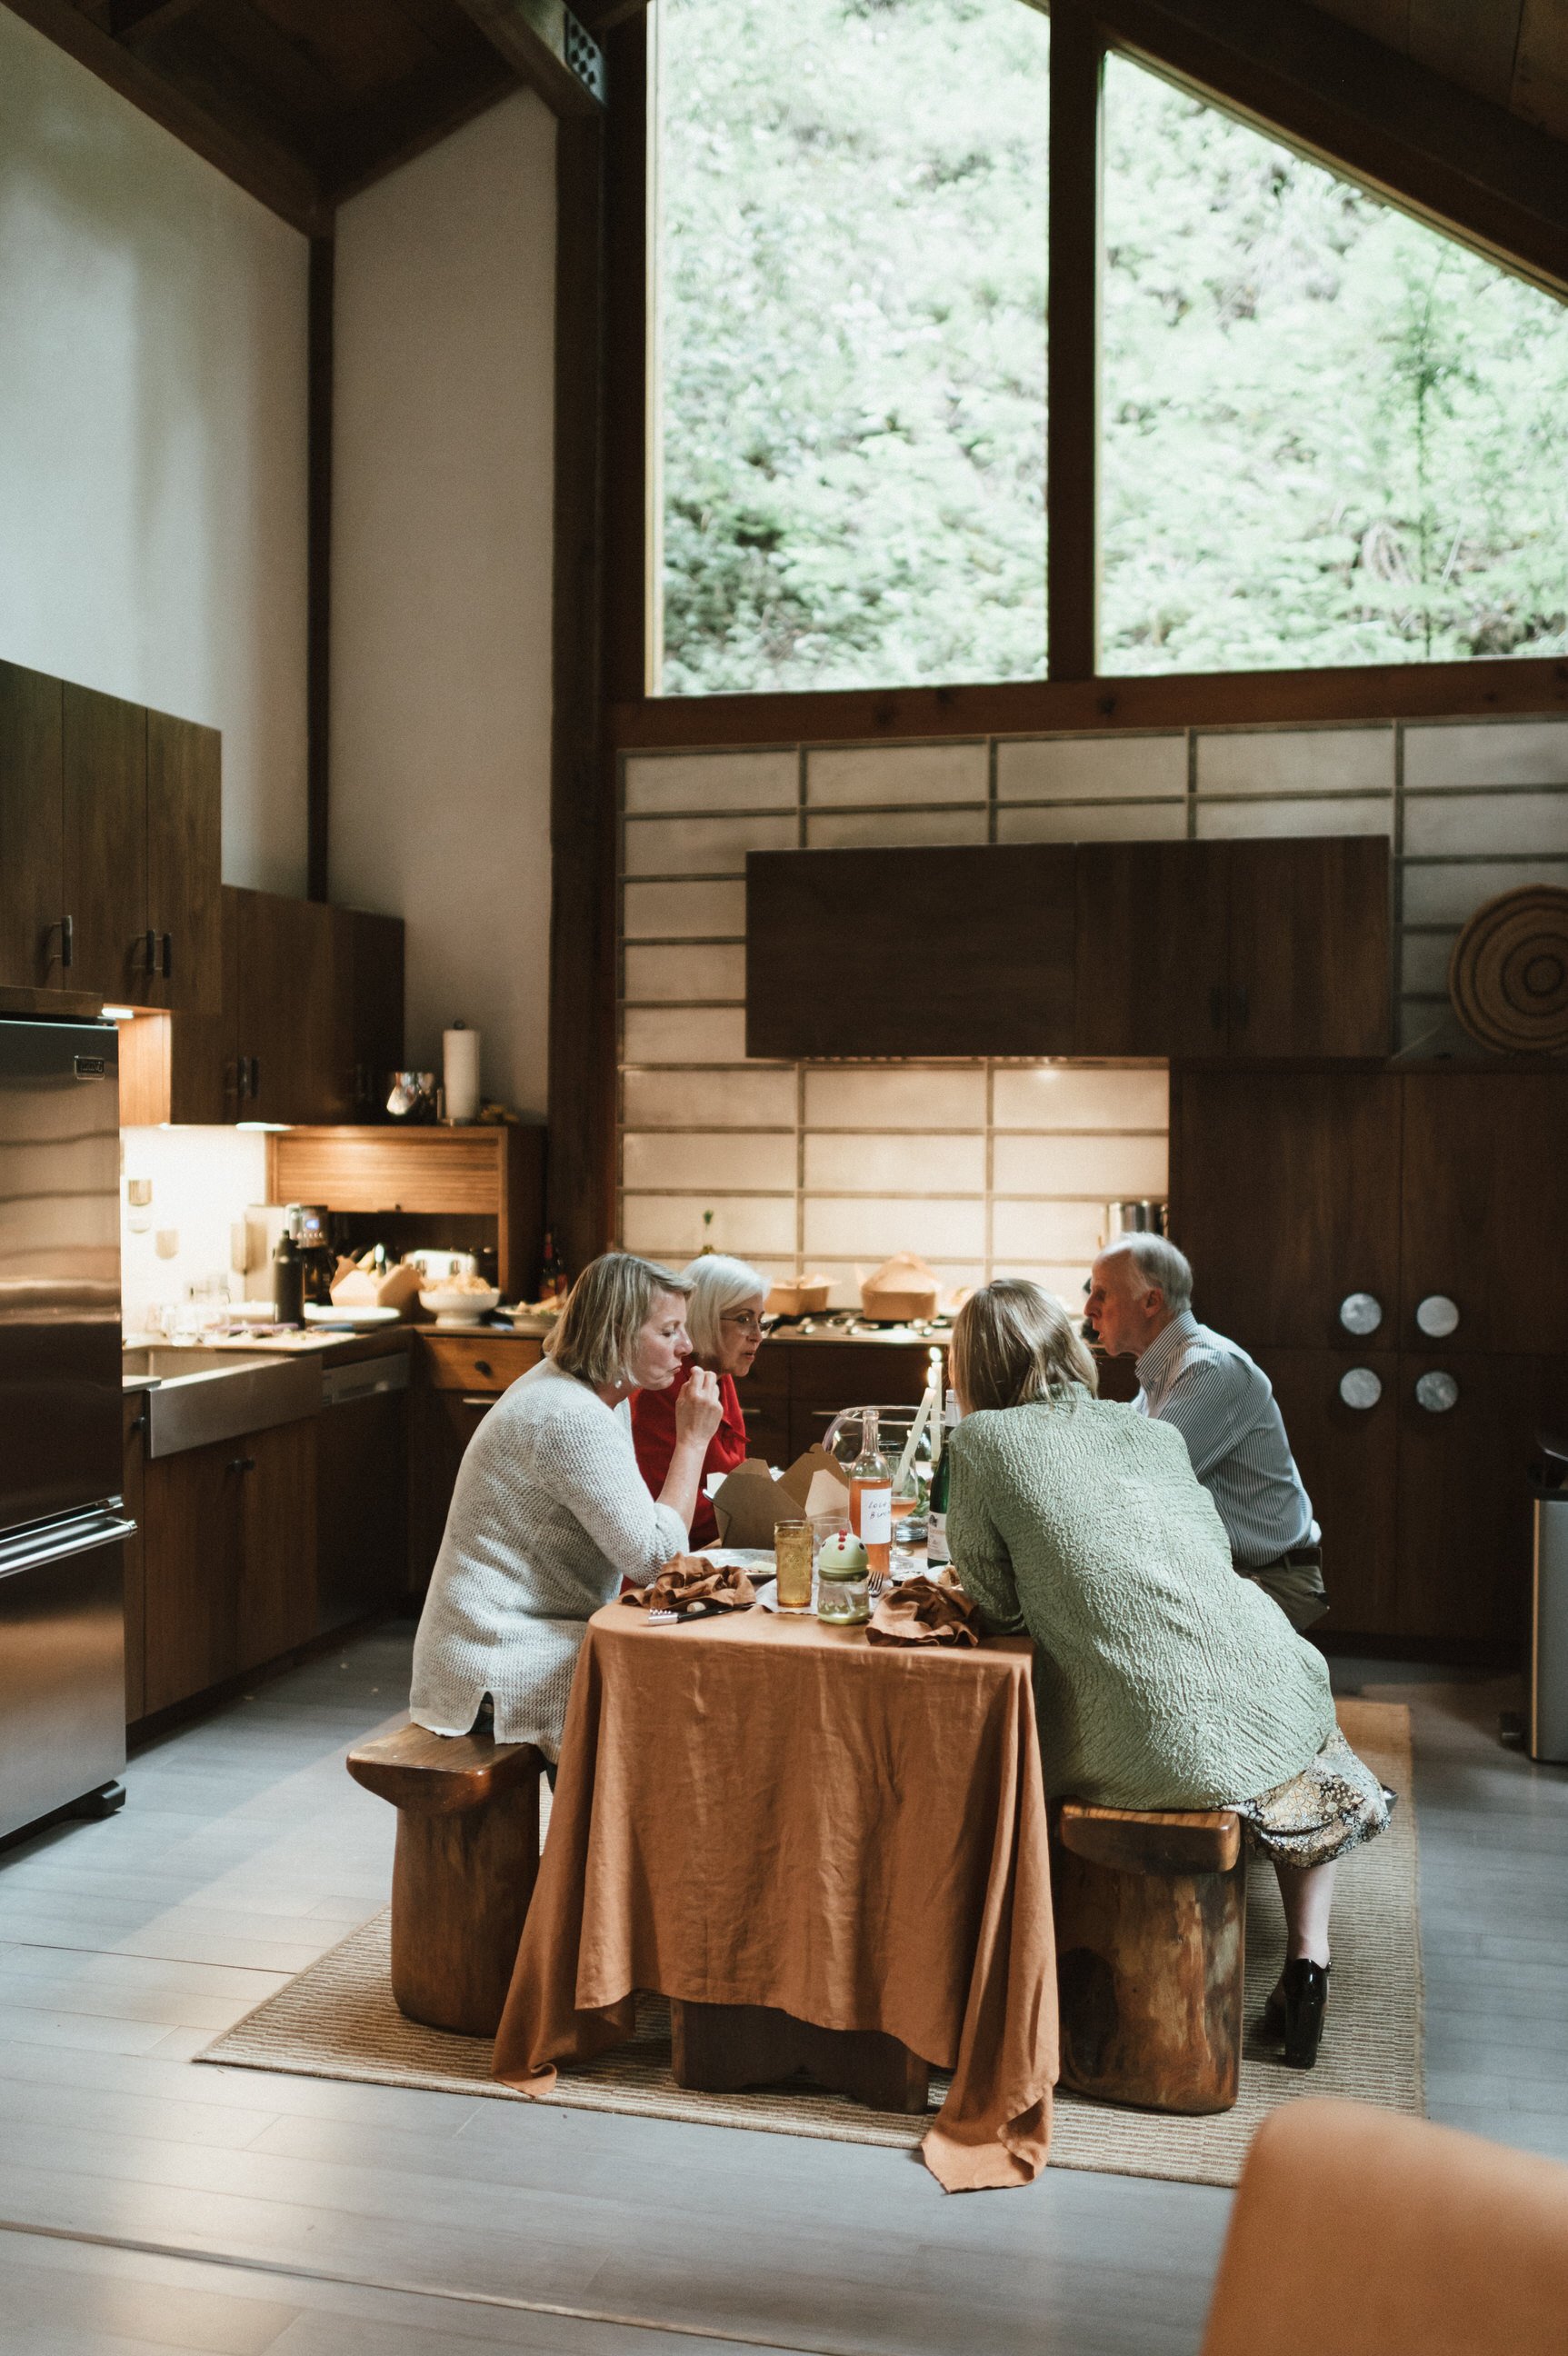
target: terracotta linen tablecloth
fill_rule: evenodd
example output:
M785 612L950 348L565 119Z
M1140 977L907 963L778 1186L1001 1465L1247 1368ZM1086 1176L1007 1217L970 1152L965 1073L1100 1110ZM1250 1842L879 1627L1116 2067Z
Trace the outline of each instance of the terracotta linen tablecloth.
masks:
M691 1626L654 1624L616 1602L591 1621L573 1687L547 1842L496 2047L495 2075L531 2096L549 2099L558 2065L588 2059L632 2036L637 1989L693 2002L774 2006L817 2026L888 2032L953 2079L922 2146L926 2164L948 2190L1031 2182L1046 2162L1058 2054L1046 1817L1026 1638L993 1639L974 1651L870 1646L865 1632L755 1611Z

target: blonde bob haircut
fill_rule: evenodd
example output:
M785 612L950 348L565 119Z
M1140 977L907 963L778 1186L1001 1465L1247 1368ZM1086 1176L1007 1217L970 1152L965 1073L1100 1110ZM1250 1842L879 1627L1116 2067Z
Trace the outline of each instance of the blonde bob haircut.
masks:
M695 1358L703 1363L719 1358L722 1344L720 1323L724 1315L753 1299L766 1300L769 1289L768 1281L757 1269L737 1258L711 1252L693 1260L683 1272L683 1281L689 1286L688 1325Z
M1076 1383L1093 1394L1098 1390L1095 1364L1061 1301L1031 1281L1003 1279L979 1290L963 1304L955 1322L950 1350L952 1378L965 1411L1007 1408L1035 1401L1061 1399Z
M588 1264L573 1286L558 1323L543 1348L557 1368L592 1386L618 1386L631 1382L630 1362L638 1333L649 1321L660 1296L671 1295L684 1302L692 1289L687 1280L633 1254L610 1251Z

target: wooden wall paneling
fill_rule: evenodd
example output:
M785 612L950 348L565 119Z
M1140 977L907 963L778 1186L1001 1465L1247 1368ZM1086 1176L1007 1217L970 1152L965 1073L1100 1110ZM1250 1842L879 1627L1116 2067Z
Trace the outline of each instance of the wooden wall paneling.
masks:
M746 1053L761 1057L1070 1055L1075 1040L1076 853L1071 844L754 851L746 862Z
M1400 1405L1398 1359L1393 1350L1264 1349L1257 1355L1273 1385L1292 1451L1324 1534L1325 1574L1332 1617L1324 1624L1335 1634L1393 1634L1400 1628L1397 1514ZM1339 1396L1338 1382L1349 1365L1370 1369L1383 1384L1382 1397L1371 1409L1350 1408Z
M1455 1301L1461 1319L1452 1342L1456 1349L1547 1354L1561 1352L1568 1331L1568 1258L1560 1242L1568 1228L1568 1074L1501 1071L1407 1074L1402 1078L1405 1169L1400 1341L1407 1350L1431 1349L1414 1321L1419 1301L1434 1293Z
M232 1445L230 1473L239 1485L242 1562L237 1620L237 1668L242 1671L273 1660L307 1641L316 1630L317 1461L318 1417L311 1417L249 1435Z
M1079 1055L1211 1055L1225 1049L1229 974L1227 845L1176 842L1079 844L1077 873L1077 940L1080 986L1076 1033Z
M1104 48L1097 26L1079 0L1055 0L1050 16L1047 403L1047 668L1051 680L1089 680L1099 669L1100 309L1102 170L1101 128Z
M826 744L1207 726L1391 721L1401 719L1559 715L1568 711L1568 659L1541 658L1461 663L1207 674L1180 674L802 692L661 697L622 696L607 714L610 742L621 752L767 746L805 741Z
M603 102L596 92L604 79L604 60L586 60L587 80L573 60L585 55L578 44L585 40L589 50L597 47L566 8L534 0L457 0L457 4L486 35L513 70L539 94L555 115L567 120L597 115Z
M66 978L72 987L98 991L111 1000L146 1001L152 986L146 950L147 867L146 809L147 715L144 708L68 682L63 692L64 900L73 922L73 963Z
M1568 139L1568 12L1563 0L1524 0L1515 59L1515 73L1512 99L1515 111L1559 139Z
M274 1200L321 1203L338 1212L472 1213L497 1216L502 1184L501 1164L505 1130L489 1128L405 1130L389 1125L371 1129L346 1126L332 1128L297 1127L269 1141Z
M1268 126L1400 205L1559 292L1568 289L1568 182L1559 145L1499 105L1326 15L1307 0L1095 0L1095 13L1105 37ZM1440 0L1443 12L1454 19L1471 0ZM1496 0L1499 16L1517 15L1517 0Z
M335 236L331 226L310 239L307 285L306 485L306 795L307 897L323 903L329 898L330 782L331 541L335 270Z
M203 104L131 52L70 0L7 0L5 5L161 126L306 236L321 225L322 209L313 173L304 163L258 130L248 134L215 117Z
M1187 1067L1175 1075L1172 1107L1173 1237L1194 1262L1197 1314L1251 1351L1335 1349L1352 1364L1369 1347L1388 1352L1399 1344L1402 1081L1381 1071ZM1356 1290L1371 1293L1383 1304L1384 1320L1374 1334L1359 1342L1338 1323L1339 1303Z
M59 924L63 912L63 687L59 680L0 660L0 979L8 984L41 988L72 981L61 969Z
M499 1132L504 1141L497 1244L498 1258L497 1279L505 1302L536 1299L542 1258L547 1157L547 1131L534 1124L509 1124Z
M1391 1049L1391 856L1386 837L1236 841L1227 847L1230 872L1230 1036L1232 1048L1243 1054L1383 1056Z
M151 710L146 714L146 923L158 939L159 965L145 994L153 1003L182 1014L219 1016L222 1006L221 891L221 740L218 731Z
M1527 1642L1530 1555L1530 1505L1527 1477L1533 1455L1541 1384L1541 1362L1524 1355L1443 1350L1402 1353L1399 1376L1398 1626L1425 1640L1472 1644L1520 1660ZM1449 1374L1458 1385L1458 1402L1445 1412L1429 1412L1415 1398L1415 1384L1428 1371Z
M615 1226L616 774L602 728L607 680L619 695L643 694L643 530L646 326L646 27L640 16L608 37L610 108L605 120L563 120L558 126L555 353L549 1157L549 1219L566 1264L575 1270L605 1247Z
M1436 73L1507 108L1511 97L1522 13L1522 0L1408 0L1408 31L1405 44L1411 56Z

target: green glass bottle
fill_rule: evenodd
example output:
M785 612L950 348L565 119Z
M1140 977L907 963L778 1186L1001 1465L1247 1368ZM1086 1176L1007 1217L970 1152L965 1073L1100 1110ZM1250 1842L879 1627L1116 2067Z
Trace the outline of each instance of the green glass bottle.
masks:
M957 1426L958 1408L956 1394L949 1392L944 1410L940 1451L932 1476L927 1512L927 1569L934 1573L950 1563L947 1528L951 1432Z

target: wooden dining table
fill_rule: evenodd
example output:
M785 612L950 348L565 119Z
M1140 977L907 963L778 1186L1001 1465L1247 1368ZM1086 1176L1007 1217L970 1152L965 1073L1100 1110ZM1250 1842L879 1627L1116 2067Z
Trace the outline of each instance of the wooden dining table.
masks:
M590 1620L568 1710L549 1834L497 2042L494 2074L524 2094L548 2100L558 2075L634 2036L638 1991L665 1996L675 2007L768 2008L822 2030L880 2032L951 2078L920 2147L926 2165L948 2190L1024 2185L1046 2165L1057 2064L1056 1984L1046 1815L1026 1638L991 1639L973 1649L873 1645L863 1627L831 1626L757 1608L693 1624L660 1622L618 1600Z

